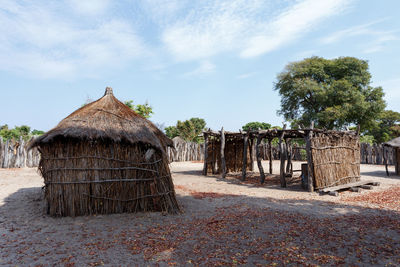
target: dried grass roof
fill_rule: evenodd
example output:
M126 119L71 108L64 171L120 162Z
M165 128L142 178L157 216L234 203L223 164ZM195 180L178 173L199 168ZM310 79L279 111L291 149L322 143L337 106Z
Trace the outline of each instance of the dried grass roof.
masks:
M115 142L121 142L136 143L140 142L149 144L158 149L164 152L164 147L173 145L172 141L152 123L132 110L113 96L112 88L107 87L103 97L95 101L80 108L61 121L56 127L43 135L37 138L31 143L30 147L34 147L46 143L51 142L55 137L74 138L89 140L111 140Z
M398 138L395 138L389 141L384 143L385 146L398 147L400 147L400 137L396 137Z

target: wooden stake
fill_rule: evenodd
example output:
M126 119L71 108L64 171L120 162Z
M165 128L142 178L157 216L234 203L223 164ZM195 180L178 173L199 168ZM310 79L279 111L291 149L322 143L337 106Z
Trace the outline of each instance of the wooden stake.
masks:
M225 133L223 127L221 129L221 139L220 137L221 143L221 153L220 151L221 157L221 168L222 178L225 178L226 176L226 170L225 153L224 155L225 147Z
M281 187L286 187L285 161L286 155L286 151L284 142L283 137L284 139L284 130L286 129L286 125L284 125L282 133L280 137L279 138L280 159L280 179Z
M263 184L265 180L265 176L264 171L263 169L261 159L262 161L260 150L261 141L261 137L258 133L257 138L256 149L257 163L260 174L260 183Z
M307 136L306 137L306 150L307 154L308 170L308 190L309 192L313 192L314 191L314 187L313 183L314 179L314 171L313 164L311 147L311 143L312 135L313 135L312 130L314 127L314 122L312 122L310 129Z
M268 139L268 145L269 161L269 173L272 174L273 170L273 162L272 147L272 139Z
M247 157L248 141L248 134L247 132L244 136L244 140L243 153L243 158L242 175L242 180L243 182L246 178L247 164Z
M293 171L292 164L292 156L293 158L292 148L291 139L285 139L286 147L287 158L286 173L288 173L293 174L292 169Z
M204 133L204 141L205 139L204 146L204 162L203 171L203 175L207 176L207 171L208 165L207 167L208 153L208 134L206 133Z
M254 146L254 142L255 143L253 139L254 138L249 138L248 143L249 141L249 146L250 162L250 170L253 171L254 171L254 148L253 150Z
M395 162L393 162L395 166L395 175L399 175L400 174L399 165L399 161L400 149L398 148L393 148L393 161Z
M385 146L383 146L383 155L385 167L386 172L387 176L391 176L389 174L388 167L387 156L387 152L385 151L387 151Z

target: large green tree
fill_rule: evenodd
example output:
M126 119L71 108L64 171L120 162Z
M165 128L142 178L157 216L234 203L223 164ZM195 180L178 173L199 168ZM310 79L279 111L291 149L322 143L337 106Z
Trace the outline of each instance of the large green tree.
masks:
M330 60L319 57L311 57L298 62L292 62L285 67L284 71L279 74L274 87L279 93L281 97L281 109L277 112L285 117L284 118L292 123L292 126L301 125L308 126L314 120L316 127L331 129L335 128L342 129L348 126L355 125L360 125L362 130L369 129L385 108L386 105L383 99L384 94L381 87L373 87L370 85L371 81L371 75L368 69L368 62L352 57L342 57Z
M388 141L396 137L400 136L400 113L390 110L385 110L376 121L376 123L366 131L366 134L373 136L375 142L380 143Z
M178 120L176 126L170 126L165 128L166 135L170 138L175 138L173 137L179 136L183 138L184 140L198 143L202 142L203 138L201 135L206 126L206 123L204 119L200 118L191 118L191 119L183 121Z

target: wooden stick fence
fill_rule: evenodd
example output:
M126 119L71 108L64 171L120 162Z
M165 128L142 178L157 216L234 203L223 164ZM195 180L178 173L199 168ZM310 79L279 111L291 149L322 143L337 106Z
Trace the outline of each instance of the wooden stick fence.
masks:
M34 167L38 166L40 159L40 154L36 148L27 151L27 145L28 141L21 139L17 141L5 141L0 138L0 168L11 168ZM167 150L167 155L170 162L191 161L204 161L204 144L199 144L190 142L186 142L181 139L179 140L174 140L175 149L168 147ZM362 143L360 149L360 159L362 164L373 164L384 165L384 152L381 145L373 145ZM279 160L279 148L276 144L271 146L271 151L269 149L268 142L260 141L259 154L257 153L255 144L252 146L254 161L257 161L257 154L263 160L269 160L270 151L274 160ZM295 161L306 161L305 147L293 145L292 150L292 159ZM394 165L394 150L390 147L385 148L387 156L388 165Z

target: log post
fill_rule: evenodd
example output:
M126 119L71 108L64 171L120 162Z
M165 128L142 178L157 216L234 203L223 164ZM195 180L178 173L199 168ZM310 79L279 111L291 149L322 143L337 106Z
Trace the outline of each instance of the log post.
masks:
M285 148L284 140L283 140L286 127L286 125L284 125L281 135L279 138L280 159L280 179L281 187L286 187L285 166L286 149Z
M0 135L0 169L3 165L4 151L4 143L2 138Z
M254 152L255 149L254 148L255 143L253 138L249 137L249 141L248 139L249 145L250 161L250 170L253 171L254 171L254 156L255 156L253 152Z
M308 190L309 192L313 192L314 190L313 180L314 176L314 170L313 166L311 142L312 136L313 134L314 122L312 122L310 129L307 135L306 136L306 150L307 154L308 172L308 177L307 181L308 185Z
M269 162L269 173L272 174L273 170L273 161L272 146L272 140L270 137L268 140L268 146Z
M221 156L221 168L222 178L225 178L226 176L226 170L225 153L224 155L225 149L225 133L223 127L221 129L221 139L220 137L221 143L221 152L220 150Z
M247 158L248 142L248 138L249 136L247 132L243 137L244 141L243 150L243 158L242 175L242 181L245 181L246 177L247 165Z
M386 148L383 144L382 146L383 153L383 157L386 173L388 177L389 175L388 166L387 157Z
M217 173L216 162L217 164L217 159L216 142L216 137L214 137L211 144L212 144L212 150L211 148L212 154L212 174L216 174Z
M208 166L207 167L208 153L208 134L204 132L203 134L204 136L204 158L203 175L206 176L207 176L207 172Z
M2 167L5 168L9 168L9 153L10 155L9 150L10 140L6 140L4 147L4 154L3 163Z
M286 173L291 173L292 175L292 169L293 171L292 164L293 151L292 148L291 139L285 139L286 146L287 158Z
M392 148L393 150L393 158L395 169L395 175L399 175L399 157L398 159L399 152L399 148L394 147Z
M263 184L265 180L265 176L262 164L262 160L260 150L261 141L261 137L259 133L258 132L257 137L256 149L257 163L260 174L260 183Z

